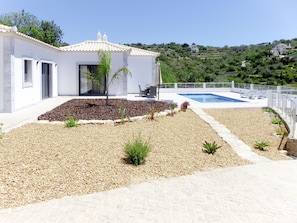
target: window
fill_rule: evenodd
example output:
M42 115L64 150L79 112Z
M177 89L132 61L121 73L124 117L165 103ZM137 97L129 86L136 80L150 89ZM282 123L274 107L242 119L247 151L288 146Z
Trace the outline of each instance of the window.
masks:
M23 79L24 85L25 87L32 86L32 60L29 60L25 59L24 62L24 75Z

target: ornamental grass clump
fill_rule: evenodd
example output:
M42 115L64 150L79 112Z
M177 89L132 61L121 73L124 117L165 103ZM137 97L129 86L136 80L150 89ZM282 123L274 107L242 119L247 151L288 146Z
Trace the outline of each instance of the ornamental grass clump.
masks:
M2 129L3 123L0 123L0 140L3 138L4 134L2 131Z
M65 122L65 126L69 128L73 127L77 127L78 126L78 122L76 118L72 115L71 114L70 112L68 115L68 118Z
M119 111L119 117L121 121L121 124L124 124L125 123L125 119L127 119L126 110L124 107L120 106Z
M147 116L148 120L154 121L155 120L155 116L157 112L158 111L154 108L151 108L151 109L148 115Z
M139 165L143 163L144 163L145 159L148 155L151 150L151 146L149 142L142 139L140 135L138 135L134 140L133 142L129 142L125 144L125 152L127 160L130 164Z
M174 103L170 103L169 105L170 111L170 115L173 116L175 112L174 113L175 105Z

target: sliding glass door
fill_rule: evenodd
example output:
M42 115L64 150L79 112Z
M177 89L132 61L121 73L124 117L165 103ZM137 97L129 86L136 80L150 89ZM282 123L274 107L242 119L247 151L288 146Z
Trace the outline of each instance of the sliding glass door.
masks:
M105 95L106 84L106 80L105 77L101 77L100 84L101 82L100 86L99 86L91 80L87 78L86 72L88 71L92 73L96 73L97 71L97 65L79 65L79 95L86 96L92 96L92 95L96 96Z

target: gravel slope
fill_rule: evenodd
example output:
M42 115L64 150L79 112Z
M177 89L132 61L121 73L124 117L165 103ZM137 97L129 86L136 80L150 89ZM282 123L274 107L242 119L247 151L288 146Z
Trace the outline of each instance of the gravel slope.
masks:
M234 134L244 142L251 147L254 152L269 159L276 160L291 159L282 155L281 155L278 149L280 145L282 138L281 136L276 136L275 134L280 127L271 123L272 118L270 113L264 112L261 108L255 109L243 109L240 108L236 109L205 109L205 112L212 116L219 122L224 125ZM268 151L262 151L254 148L255 141L263 141L267 142L271 145L267 147Z

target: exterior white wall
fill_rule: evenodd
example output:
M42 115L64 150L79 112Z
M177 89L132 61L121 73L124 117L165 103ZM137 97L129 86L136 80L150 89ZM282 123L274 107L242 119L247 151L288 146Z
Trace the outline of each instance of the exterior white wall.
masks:
M127 83L125 80L127 80L127 77L123 74L121 74L119 78L114 80L111 84L109 79L110 86L109 89L109 95L114 95L119 96L126 95ZM120 68L122 68L126 66L127 64L127 58L125 58L125 53L113 53L112 55L111 62L111 66L112 68L110 77Z
M50 74L49 81L50 93L49 97L55 97L59 95L79 95L79 65L98 65L98 57L97 52L63 52L56 48L40 43L29 38L24 37L15 33L2 33L0 37L0 112L14 112L31 106L38 103L42 100L42 63L50 64ZM122 74L119 78L114 80L111 84L109 79L109 95L122 96L128 93L139 93L138 84L143 88L148 85L154 85L155 57L151 56L128 56L126 52L113 52L111 55L111 77L119 68L126 67L132 72L132 77ZM24 83L24 60L30 60L32 65L32 84L28 85Z
M52 64L52 75L50 79L53 82L49 85L53 88L50 89L51 94L50 97L54 97L58 95L57 88L57 72L56 65L58 61L57 58L57 50L41 45L25 40L14 38L14 65L13 63L15 79L14 84L14 93L15 105L14 110L16 111L35 104L42 100L42 62ZM32 60L32 86L25 86L23 78L24 76L24 59Z
M98 65L98 56L97 52L61 52L59 56L60 58L58 66L58 89L59 95L71 95L75 96L79 95L79 65ZM111 84L109 88L109 95L124 95L124 78L122 75L120 78L115 80ZM124 53L112 53L111 58L111 68L112 66L111 76L119 68L124 67Z
M128 59L128 67L132 74L132 76L128 78L128 92L129 94L134 93L139 93L139 89L138 85L140 85L143 90L146 86L155 85L154 81L155 63L155 59L154 57L146 56L130 56Z
M4 72L3 55L3 38L4 37L0 36L0 112L4 110L4 84L3 80L4 76Z

